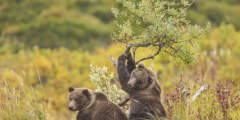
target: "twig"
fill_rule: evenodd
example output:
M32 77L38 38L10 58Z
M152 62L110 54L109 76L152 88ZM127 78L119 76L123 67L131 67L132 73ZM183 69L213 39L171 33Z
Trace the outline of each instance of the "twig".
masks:
M203 85L205 86L201 86L201 87L191 99L191 101L193 101L204 91L208 89L208 85Z
M193 2L189 4L189 6L184 9L186 13L186 11L197 1L195 0L193 0Z
M120 106L124 106L130 99L129 95L128 97L127 95L124 100L123 100L119 103L117 104Z
M196 99L201 93L209 88L209 86L207 85L203 85L205 86L201 86L199 90L197 91L195 95L191 97L192 98L188 100L187 106L191 105L192 102L196 100Z
M116 67L117 69L117 63L112 56L109 56L109 57L112 62L115 68Z
M193 2L188 5L189 6L185 8L184 11L184 12L188 12L187 11L196 1L197 0L193 0ZM183 14L182 13L178 15L177 18L182 17Z
M146 57L141 59L136 62L136 65L140 63L142 61L149 59L154 59L154 57L158 55L163 47L164 47L165 43L161 44L158 46L158 49L156 53L155 53L151 56Z

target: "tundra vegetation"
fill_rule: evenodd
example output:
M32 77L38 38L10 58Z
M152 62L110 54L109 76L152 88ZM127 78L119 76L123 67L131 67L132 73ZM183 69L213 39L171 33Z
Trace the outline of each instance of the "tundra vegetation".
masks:
M175 27L176 23L172 22L178 15L182 13L179 9L186 8L190 4L182 4L183 7L178 6L178 10L160 11L164 13L170 12L173 18L162 19L170 26L152 21L155 16L149 16L136 10L131 2L121 5L126 0L117 0L118 3L113 11L113 16L110 11L114 3L110 0L36 0L32 1L26 0L21 1L15 0L1 0L0 5L0 99L0 120L15 120L19 119L30 120L68 120L73 118L77 115L68 111L67 104L68 86L89 88L104 92L114 103L118 103L124 94L120 89L116 80L116 70L108 56L116 58L122 53L126 52L127 46L132 45L146 44L156 35L160 32L149 32L147 26L152 25L149 30L162 30L160 36L165 34L169 38L175 37L186 42L175 43L172 41L158 53L159 46L140 47L136 49L136 53L135 57L136 61L157 54L153 60L146 60L142 61L145 65L155 71L161 84L162 92L162 101L168 115L167 119L172 120L238 120L240 115L240 32L239 13L240 5L238 0L197 0L187 11L179 21L185 28L193 28L188 30L193 34L184 33ZM129 18L123 17L126 23L122 23L121 19L117 19L113 22L114 17L118 17L124 12L128 14L133 13L130 11L135 11L136 15ZM191 26L189 23L201 25L205 27L209 21L213 27L206 33L199 27ZM116 42L110 43L110 34L115 31L112 36ZM135 25L133 20L136 20L136 27L146 32L135 31ZM199 38L198 34L194 33L204 33L203 37ZM142 8L146 12L151 12L150 9ZM135 19L138 15L144 18ZM189 21L185 23L186 16ZM129 10L121 8L123 7L129 8ZM154 41L150 41L153 46ZM175 39L165 39L168 40L177 40ZM179 51L175 52L176 47Z

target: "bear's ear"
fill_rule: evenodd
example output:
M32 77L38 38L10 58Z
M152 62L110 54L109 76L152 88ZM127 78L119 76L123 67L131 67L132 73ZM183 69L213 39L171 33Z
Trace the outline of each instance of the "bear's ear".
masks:
M74 88L73 87L69 87L69 92L75 91L74 90Z
M104 94L99 92L95 92L96 98L100 100L104 100L104 101L108 100L107 96Z
M146 67L142 64L141 64L137 66L139 67L138 68L142 69Z
M84 89L82 92L90 101L90 94L88 89Z

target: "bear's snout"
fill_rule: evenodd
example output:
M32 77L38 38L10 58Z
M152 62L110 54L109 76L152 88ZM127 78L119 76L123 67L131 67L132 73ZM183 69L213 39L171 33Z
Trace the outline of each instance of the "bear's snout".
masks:
M69 106L68 109L72 111L73 111L73 107L71 106Z
M133 87L129 82L127 85L129 88L133 88Z
M77 109L77 107L75 103L74 102L70 102L69 106L68 104L68 109L72 111L76 111Z
M133 88L135 86L136 82L136 78L132 78L128 81L127 85L129 88Z

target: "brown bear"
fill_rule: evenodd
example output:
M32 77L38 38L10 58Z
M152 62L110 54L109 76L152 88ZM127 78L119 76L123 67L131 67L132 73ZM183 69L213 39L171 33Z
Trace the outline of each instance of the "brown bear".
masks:
M129 94L131 103L130 104L129 116L129 120L136 120L151 119L155 120L159 117L163 117L162 118L166 117L166 113L163 106L161 102L161 89L159 84L157 78L152 71L148 69L142 64L141 64L136 67L135 62L130 54L126 55L124 54L118 57L117 71L118 73L119 81L123 90ZM127 60L127 64L126 66L126 62Z
M125 113L116 105L110 101L108 99L103 93L91 91L90 89L84 88L76 88L70 87L69 90L69 103L68 108L72 111L78 111L77 120L127 120L127 117Z

